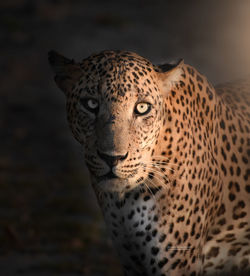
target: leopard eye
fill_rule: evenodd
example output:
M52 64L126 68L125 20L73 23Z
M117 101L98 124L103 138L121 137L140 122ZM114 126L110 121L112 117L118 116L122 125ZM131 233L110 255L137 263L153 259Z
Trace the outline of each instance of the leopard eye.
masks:
M134 112L138 115L144 115L150 112L151 108L151 104L145 102L141 102L141 103L136 104Z
M90 98L83 98L85 99L81 99L81 103L85 108L91 112L97 112L99 108L99 104L97 100Z
M89 99L87 102L89 108L94 110L95 109L99 106L97 101L93 99Z

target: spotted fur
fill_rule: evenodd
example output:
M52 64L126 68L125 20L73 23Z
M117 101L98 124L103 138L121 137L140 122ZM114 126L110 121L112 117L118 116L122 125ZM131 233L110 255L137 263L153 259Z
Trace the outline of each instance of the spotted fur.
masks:
M125 275L134 276L212 275L234 271L248 271L250 267L250 151L250 113L249 80L225 84L214 89L207 79L192 67L183 63L156 66L134 53L122 51L105 51L88 57L78 64L54 52L50 52L49 59L56 76L55 81L66 95L68 120L75 138L84 146L86 163L90 172L93 186L104 215L105 220L124 269ZM145 114L138 113L137 104L142 104L140 108L148 108Z

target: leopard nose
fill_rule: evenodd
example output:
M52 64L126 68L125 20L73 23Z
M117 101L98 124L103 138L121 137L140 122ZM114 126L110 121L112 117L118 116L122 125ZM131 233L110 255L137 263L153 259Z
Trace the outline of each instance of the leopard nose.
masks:
M126 159L128 155L128 151L125 155L110 155L103 153L99 151L98 150L98 154L110 167L111 168L117 165L119 161L122 161Z

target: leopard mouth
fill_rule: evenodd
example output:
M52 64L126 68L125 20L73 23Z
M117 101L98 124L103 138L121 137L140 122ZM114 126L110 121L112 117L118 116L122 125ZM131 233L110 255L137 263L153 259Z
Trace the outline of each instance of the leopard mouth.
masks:
M130 172L129 174L125 175L120 175L120 173L113 172L115 171L111 169L107 174L100 176L96 179L98 179L98 182L105 181L119 180L121 181L126 179L127 180L132 178L138 173L138 169L136 169Z
M108 173L102 176L98 177L98 180L101 181L105 181L115 179L119 179L119 178L116 174L115 175L111 169Z

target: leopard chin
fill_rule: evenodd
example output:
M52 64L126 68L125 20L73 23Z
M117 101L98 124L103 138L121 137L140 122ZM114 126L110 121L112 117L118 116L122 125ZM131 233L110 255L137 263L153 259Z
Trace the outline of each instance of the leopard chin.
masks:
M96 190L97 189L100 192L120 193L121 195L125 193L126 189L128 189L129 183L128 179L124 179L116 177L108 177L106 176L98 180L97 179L93 182Z

